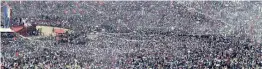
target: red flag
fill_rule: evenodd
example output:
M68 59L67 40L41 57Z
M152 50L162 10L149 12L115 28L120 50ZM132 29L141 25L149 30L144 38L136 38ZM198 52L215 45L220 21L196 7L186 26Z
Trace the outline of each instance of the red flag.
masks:
M15 40L16 40L16 37L12 38Z
M89 64L87 64L86 67L86 69L89 69Z
M104 5L104 2L102 1L98 1L99 5Z
M171 0L170 2L170 6L173 7L173 1Z
M76 12L75 8L73 11L74 15Z
M64 14L67 14L69 12L66 10L65 9Z
M77 2L75 2L75 6L78 8L79 7L79 3Z
M79 13L82 14L85 12L84 10L80 9L79 8Z
M16 57L20 56L19 55L19 52L16 52Z

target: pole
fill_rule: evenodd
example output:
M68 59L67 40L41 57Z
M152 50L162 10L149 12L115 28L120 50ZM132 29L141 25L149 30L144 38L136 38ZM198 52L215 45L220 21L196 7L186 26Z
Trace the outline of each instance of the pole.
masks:
M1 66L3 62L2 61L2 41L0 36L0 60ZM2 3L2 1L0 1L1 5ZM1 37L1 33L0 31L0 35ZM0 18L1 19L1 16ZM0 21L1 21L2 20L0 20Z

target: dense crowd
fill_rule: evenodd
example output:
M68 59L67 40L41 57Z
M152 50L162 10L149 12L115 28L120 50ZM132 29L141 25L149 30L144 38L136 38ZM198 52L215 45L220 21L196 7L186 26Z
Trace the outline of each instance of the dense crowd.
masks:
M10 2L10 4L14 9L13 16L18 18L17 20L19 23L19 18L25 18L30 23L38 23L42 25L49 25L69 28L74 31L73 43L57 43L53 37L48 37L33 39L18 38L12 41L8 44L2 45L1 60L2 67L24 69L33 68L37 69L39 68L56 69L60 68L65 69L111 69L109 68L122 69L130 68L137 69L185 69L190 68L194 69L225 68L231 68L235 69L244 68L260 68L262 65L261 53L262 53L259 41L255 40L248 35L244 34L230 35L223 35L217 30L226 25L224 21L218 20L196 11L189 8L184 4L176 2L94 2L96 1L88 2L29 2L21 2ZM86 43L79 44L79 43L84 42Z
M166 35L144 35L143 37L147 36L149 40L145 41L141 40L133 40L133 42L131 38L127 38L111 37L114 35L111 34L107 36L104 34L100 33L100 37L95 40L91 40L85 45L80 45L64 44L54 45L55 41L50 40L53 38L49 38L43 39L46 41L32 41L18 40L12 43L7 47L3 47L3 56L6 56L1 60L4 60L3 65L10 68L16 67L25 68L65 68L74 68L78 69L83 68L97 68L101 69L116 68L166 68L170 69L173 68L213 68L258 68L262 66L261 59L261 51L259 43L252 43L250 39L242 39L238 37L230 36L227 37L214 35L175 35L167 37Z

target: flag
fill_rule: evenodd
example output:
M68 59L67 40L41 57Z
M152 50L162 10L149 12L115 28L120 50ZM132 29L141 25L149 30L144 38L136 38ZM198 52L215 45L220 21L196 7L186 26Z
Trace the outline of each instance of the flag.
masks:
M104 5L104 2L102 1L98 1L99 5Z
M19 52L17 51L15 55L16 55L17 58L19 56Z
M66 10L65 9L64 14L68 14L68 11Z
M77 13L75 9L73 9L73 13L76 14Z
M16 37L12 38L15 40L16 40Z

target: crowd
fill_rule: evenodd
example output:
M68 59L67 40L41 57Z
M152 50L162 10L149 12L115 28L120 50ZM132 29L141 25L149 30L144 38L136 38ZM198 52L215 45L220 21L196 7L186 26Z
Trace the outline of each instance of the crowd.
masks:
M261 44L257 41L252 39L249 35L239 34L244 36L230 35L232 36L225 35L221 35L218 30L221 26L225 25L225 22L213 19L204 14L190 10L188 7L176 2L97 2L37 2L31 1L33 2L10 2L10 4L14 9L13 16L15 17L28 18L29 23L38 23L46 25L50 25L53 23L58 23L60 27L66 27L74 30L75 35L72 40L77 42L75 43L61 43L57 44L53 37L46 37L33 40L21 38L19 38L7 44L2 45L1 60L1 65L6 68L23 69L31 68L64 69L108 69L112 68L119 69L125 69L129 68L140 69L194 69L225 68L231 68L235 69L244 68L259 68L262 66L261 49ZM84 44L77 44L82 42L86 42ZM53 26L58 26L57 24Z
M100 33L100 36L96 40L90 41L86 45L82 45L64 44L54 45L55 42L49 38L43 39L46 41L41 41L19 40L9 43L11 44L3 48L2 54L5 58L2 58L3 66L10 68L18 67L19 68L66 68L70 69L93 68L103 69L114 68L153 68L175 69L180 68L241 68L258 68L262 66L261 59L261 52L260 45L256 43L254 45L250 39L246 39L242 40L237 37L228 36L228 37L213 35L202 35L198 36L192 35L176 35L168 37L164 35L143 35L148 36L150 40L145 41L139 40L132 41L128 38L123 38L115 37L114 38L112 34L105 37L105 34Z

